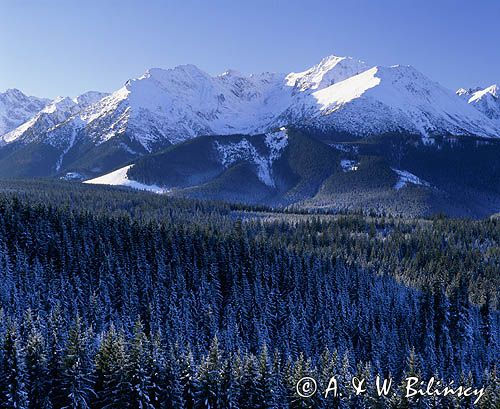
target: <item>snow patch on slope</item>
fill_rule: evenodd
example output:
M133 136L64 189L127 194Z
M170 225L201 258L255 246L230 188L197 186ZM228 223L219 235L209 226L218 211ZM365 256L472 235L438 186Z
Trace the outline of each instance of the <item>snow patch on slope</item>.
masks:
M139 190L149 191L160 194L162 193L166 193L170 190L154 185L148 185L129 179L127 174L129 169L135 165L129 165L124 167L99 177L89 180L82 182L88 184L107 185L120 186L124 186Z
M356 160L343 159L340 161L340 165L343 171L344 172L357 171L358 169L359 162L355 161Z
M56 170L58 173L61 168L63 160L65 156L71 149L74 145L76 140L76 133L77 133L75 129L73 129L70 137L68 141L68 145L64 148L58 159L56 163Z
M273 132L265 134L265 142L270 150L270 161L272 162L280 157L283 150L288 144L288 137L287 133L286 128L282 127L277 132Z
M238 142L228 143L223 143L219 141L215 141L215 146L220 156L222 165L227 168L233 164L242 160L254 163L257 168L257 177L265 184L271 187L275 187L275 183L272 174L272 163L280 157L283 150L288 145L288 136L285 128L280 128L280 130L275 132L271 132L264 135L264 141L269 150L269 155L262 155L257 150L245 137Z
M274 187L274 182L271 176L271 170L267 159L259 154L254 146L246 139L243 139L236 143L221 143L216 140L215 145L217 150L221 156L221 163L227 168L234 163L243 160L251 162L255 164L257 168L257 176L266 186Z
M406 186L408 183L428 187L432 186L428 182L409 172L405 170L399 170L393 168L392 170L399 176L399 180L394 187L397 190L399 190Z
M60 177L61 180L72 181L79 181L84 179L84 176L81 174L77 172L67 172L66 174Z

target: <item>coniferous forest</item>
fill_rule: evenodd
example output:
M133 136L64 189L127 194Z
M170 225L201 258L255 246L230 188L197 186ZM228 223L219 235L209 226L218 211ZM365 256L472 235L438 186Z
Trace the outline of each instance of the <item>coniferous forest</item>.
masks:
M444 218L415 219L374 213L312 214L171 198L152 194L58 182L0 182L0 408L243 408L500 408L499 361L500 218L477 221ZM409 376L486 389L477 405L473 397L437 396L410 400L397 385L390 395L378 397L372 387L358 397L347 387L352 377L363 378L372 386L377 375L399 382ZM342 397L325 397L319 392L309 399L298 395L295 384L305 376L313 377L323 390L332 376L338 378Z

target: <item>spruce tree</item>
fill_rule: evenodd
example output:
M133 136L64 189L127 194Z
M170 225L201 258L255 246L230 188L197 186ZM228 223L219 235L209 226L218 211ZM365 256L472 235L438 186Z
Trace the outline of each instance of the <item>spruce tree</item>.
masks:
M113 325L103 336L101 344L96 354L95 363L95 387L96 397L94 406L100 408L116 408L114 407L126 408L131 407L131 385L128 377L129 373L126 345L123 333L116 331L115 327Z
M131 401L132 407L143 409L154 409L151 394L153 389L152 376L152 358L150 346L150 342L144 331L141 320L137 320L135 325L133 338L131 342L129 353L129 363L128 365L130 373L131 391Z
M17 328L15 324L11 323L7 329L3 345L3 352L2 367L0 372L1 382L1 391L0 404L2 408L9 409L28 409L29 405L26 380L25 354L20 342Z
M28 389L28 397L31 407L43 409L52 407L49 397L49 384L47 378L48 369L47 364L48 357L45 348L43 335L38 329L32 328L28 337L26 345L26 369Z
M223 360L222 353L220 349L217 337L214 337L210 348L207 355L199 366L197 373L196 408L215 409L220 407L219 403L220 393L221 372L223 365Z
M63 362L64 368L62 378L62 385L66 400L64 408L79 409L85 409L90 408L90 402L94 396L93 385L93 378L92 374L93 370L88 341L90 337L88 332L83 329L80 317L77 316L75 322L69 332L67 344Z

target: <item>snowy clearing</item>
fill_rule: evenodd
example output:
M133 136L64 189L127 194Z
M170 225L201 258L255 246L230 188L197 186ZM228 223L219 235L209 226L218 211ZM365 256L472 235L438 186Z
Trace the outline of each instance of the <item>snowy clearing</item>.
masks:
M404 187L409 183L416 185L424 186L428 187L432 186L428 182L409 172L404 170L400 170L392 168L393 171L399 176L399 180L398 181L394 187L397 191Z
M170 190L154 185L148 185L129 179L127 174L128 170L135 165L129 165L124 167L99 177L85 181L82 183L90 184L105 185L120 186L124 186L139 190L143 190L152 192L160 194L168 192Z

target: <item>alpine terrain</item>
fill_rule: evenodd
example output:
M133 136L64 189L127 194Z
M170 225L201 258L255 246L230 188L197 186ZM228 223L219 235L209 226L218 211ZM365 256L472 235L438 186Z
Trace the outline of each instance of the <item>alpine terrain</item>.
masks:
M362 209L417 215L445 212L454 215L480 217L500 211L500 107L497 85L482 89L450 91L410 66L374 66L350 57L329 56L305 71L286 74L268 73L245 75L231 69L214 77L190 64L170 69L151 68L141 77L127 81L123 87L111 94L92 92L73 98L58 98L52 101L27 97L15 90L2 94L0 109L0 177L50 177L83 180L89 183L122 185L175 195L249 203L327 210Z

